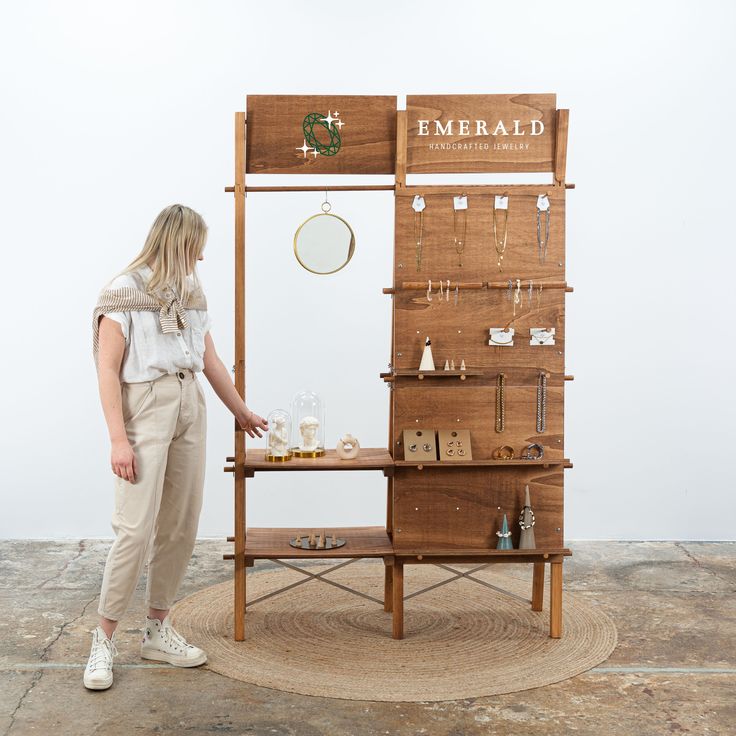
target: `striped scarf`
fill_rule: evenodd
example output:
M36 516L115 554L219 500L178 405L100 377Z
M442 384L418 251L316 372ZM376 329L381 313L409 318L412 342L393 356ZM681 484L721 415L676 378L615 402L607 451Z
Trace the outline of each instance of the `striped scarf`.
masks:
M96 368L98 368L99 334L99 317L108 312L136 310L154 311L159 313L159 321L163 333L171 333L187 327L188 323L185 309L207 310L206 296L200 291L191 295L186 303L182 304L175 295L161 301L141 289L126 286L114 289L104 289L100 292L97 303L93 312L93 355Z

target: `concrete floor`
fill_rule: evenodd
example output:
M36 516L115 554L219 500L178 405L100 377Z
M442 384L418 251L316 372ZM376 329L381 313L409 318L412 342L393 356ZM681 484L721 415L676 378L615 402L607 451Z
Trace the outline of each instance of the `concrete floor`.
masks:
M372 734L445 736L567 734L624 735L679 734L736 734L736 543L572 543L573 557L565 562L565 587L601 606L617 623L620 643L610 659L595 669L565 682L516 694L438 703L374 703L302 696L241 683L200 668L189 670L145 663L137 656L143 589L140 584L131 611L121 622L113 688L103 692L88 692L81 683L96 615L96 603L108 541L86 540L78 542L0 541L0 733L16 736L45 733L61 736L152 734L228 734L310 736L362 736ZM181 595L228 579L231 567L220 558L232 545L205 539L197 545ZM504 573L526 576L525 566L504 566Z

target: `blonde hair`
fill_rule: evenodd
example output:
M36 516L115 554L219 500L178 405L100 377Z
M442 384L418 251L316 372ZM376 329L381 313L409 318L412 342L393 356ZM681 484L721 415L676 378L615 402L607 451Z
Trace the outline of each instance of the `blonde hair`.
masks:
M147 286L147 291L160 299L167 287L173 289L184 303L192 293L201 289L201 285L196 268L198 259L204 248L207 237L207 226L201 215L190 208L180 204L173 204L163 209L153 222L141 252L120 273L128 273L150 262L152 270Z

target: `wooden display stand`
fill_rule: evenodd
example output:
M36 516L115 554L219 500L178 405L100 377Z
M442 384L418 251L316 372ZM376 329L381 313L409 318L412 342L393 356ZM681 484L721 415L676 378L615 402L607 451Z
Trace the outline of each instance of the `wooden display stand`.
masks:
M404 565L436 564L459 576L496 589L472 574L491 563L533 563L531 610L542 611L545 565L550 564L550 637L562 636L562 563L572 552L563 545L563 469L572 465L564 456L563 407L565 376L565 293L573 290L565 284L565 192L574 185L565 184L568 110L557 110L555 94L407 96L406 110L396 110L396 97L250 95L247 113L235 113L235 186L225 188L235 196L235 387L245 400L245 198L248 191L325 191L325 186L246 186L246 173L394 174L395 185L330 186L333 190L395 190L394 284L384 290L393 300L390 372L380 375L391 387L389 435L386 449L362 449L355 460L340 460L331 450L323 457L275 464L264 461L264 450L245 450L245 432L235 423L235 455L227 458L234 478L234 553L224 557L234 561L234 639L245 639L245 607L281 591L246 602L246 569L258 559L270 560L376 602L393 615L393 638L403 638L403 601L425 591L404 595ZM336 550L301 550L288 543L301 529L246 528L246 480L259 472L328 471L332 470L381 471L388 480L386 527L339 528L336 532L348 542ZM368 556L383 559L385 574L384 600L379 600L330 580L284 561L290 559L332 558L344 560L338 567ZM413 427L470 430L472 460L412 462L402 445L402 432ZM406 185L407 173L553 172L551 184L477 185ZM345 126L338 151L323 156L300 149L304 117L317 111L325 117L337 110ZM501 273L497 265L492 218L495 194L509 196L507 244ZM535 516L536 549L519 550L519 518L528 484ZM454 244L453 195L468 196L467 227L461 266ZM550 203L550 234L546 258L540 260L537 248L537 196L546 194ZM457 366L455 371L418 372L425 336L430 336L438 369L450 358ZM425 197L421 269L417 270L414 200L416 193ZM542 371L547 375L546 429L537 433L537 378ZM510 326L517 331L513 347L488 346L488 328ZM494 425L498 373L505 374L505 428L499 433ZM555 345L530 346L530 327L555 327ZM496 550L497 535L504 513L508 518L514 550ZM541 460L519 459L522 450L534 442L545 447ZM507 287L519 279L523 301L515 309ZM515 448L514 460L494 459L493 450L503 445ZM439 301L439 281L450 282L451 298ZM471 571L455 570L453 564L478 563ZM433 282L434 299L425 297L429 281Z

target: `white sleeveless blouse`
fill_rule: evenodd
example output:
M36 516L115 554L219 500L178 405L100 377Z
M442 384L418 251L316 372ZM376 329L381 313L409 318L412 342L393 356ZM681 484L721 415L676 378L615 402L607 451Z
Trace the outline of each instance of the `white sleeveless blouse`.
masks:
M135 310L105 313L105 316L117 321L121 326L126 345L120 371L120 382L133 383L154 380L165 374L176 373L179 369L188 368L199 373L204 369L205 335L211 328L211 319L207 310L185 309L189 327L176 332L162 333L158 313L154 311ZM112 280L106 288L117 288L125 286L140 288L132 274L123 274ZM145 264L137 270L146 282L153 271Z

